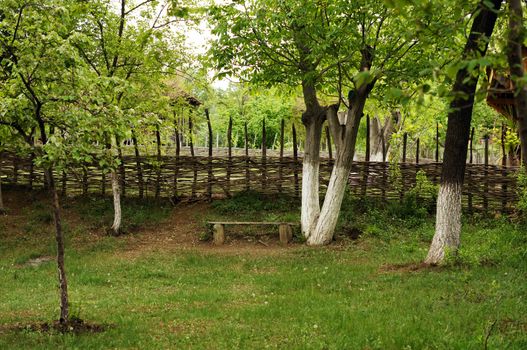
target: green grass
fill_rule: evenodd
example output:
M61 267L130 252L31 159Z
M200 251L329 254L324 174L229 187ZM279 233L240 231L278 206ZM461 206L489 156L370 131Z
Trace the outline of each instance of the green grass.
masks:
M133 256L127 255L126 237L90 237L89 229L67 229L67 264L73 313L90 322L109 324L110 328L103 333L84 335L0 331L0 349L72 349L126 348L155 349L264 349L483 349L486 337L489 349L527 349L527 275L525 230L505 221L466 222L460 258L445 267L412 271L392 269L388 266L422 261L434 228L429 218L403 219L392 209L355 208L356 226L363 230L362 238L355 241L344 239L336 246L315 249L302 246L265 252L241 251L234 254L211 250L166 249L148 250ZM37 267L23 267L13 263L52 244L53 236L33 234L22 241L1 236L0 261L0 325L57 319L58 299L55 264L49 261ZM230 203L214 204L209 216L235 217L252 214L271 215L279 209L265 199L257 200L251 195L253 203L239 204L237 197ZM339 224L353 226L349 212ZM238 212L226 210L224 205L232 205Z
M147 224L155 224L168 217L170 204L166 202L157 202L151 199L124 198L122 202L122 228L125 233ZM90 226L95 228L110 227L113 221L113 203L111 198L107 197L87 197L85 198L79 197L76 201L66 204L66 207L71 206L77 209L79 214Z

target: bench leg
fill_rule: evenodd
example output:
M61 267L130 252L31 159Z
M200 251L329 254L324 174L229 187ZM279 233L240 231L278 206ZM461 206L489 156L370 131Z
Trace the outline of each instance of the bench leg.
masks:
M223 245L225 241L225 234L224 225L222 224L214 224L213 229L213 241L215 245Z
M287 245L292 239L292 229L290 225L286 224L280 224L279 227L279 235L280 241L282 245Z

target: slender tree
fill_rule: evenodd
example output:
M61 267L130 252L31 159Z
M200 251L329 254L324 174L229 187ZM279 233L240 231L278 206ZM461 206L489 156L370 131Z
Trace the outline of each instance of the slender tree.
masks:
M465 64L457 73L455 82L452 91L453 98L450 107L445 144L444 158L437 205L436 224L435 234L427 256L425 262L429 264L437 264L442 262L447 251L455 253L460 245L461 219L461 200L465 169L473 106L479 74L472 69L469 64ZM482 0L474 13L470 33L463 51L463 60L473 62L476 69L479 65L479 59L485 56L490 38L493 31L502 0Z

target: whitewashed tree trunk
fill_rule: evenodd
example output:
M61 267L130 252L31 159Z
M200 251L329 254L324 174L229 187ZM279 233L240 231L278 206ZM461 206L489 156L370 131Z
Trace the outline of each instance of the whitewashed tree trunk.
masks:
M114 219L113 224L111 227L112 233L115 235L120 235L121 231L121 224L122 218L121 209L120 192L119 177L116 170L111 170L111 181L113 198L114 212Z
M473 75L471 71L466 68L461 68L457 73L452 93L454 97L450 104L441 179L437 205L436 228L434 237L425 262L429 264L440 264L448 253L456 254L460 243L461 225L461 200L471 123L475 93L477 87L478 77ZM469 59L485 56L490 36L492 35L499 10L502 4L502 0L480 0L463 53L463 59ZM486 45L481 45L482 41Z
M436 265L442 262L448 252L454 254L457 252L460 244L461 220L461 202L462 186L454 183L445 183L440 186L437 203L436 221L435 234L425 262L428 264Z
M332 241L345 191L350 170L349 167L342 166L342 164L335 165L332 171L327 191L322 208L314 230L308 239L307 244L314 246L329 244Z
M304 238L308 238L315 226L320 213L319 190L320 144L321 132L322 128L317 121L306 125L306 137L303 161L302 178L302 190L301 227Z
M314 221L315 225L310 234L306 236L308 245L317 246L327 244L331 242L333 238L347 183L348 176L352 166L358 130L364 107L367 98L375 83L375 78L372 82L363 85L354 91L350 91L348 98L350 108L345 119L339 118L338 111L339 106L335 105L328 107L325 111L325 116L336 147L337 157L332 172L322 208L319 214ZM361 63L361 70L370 70L373 57L371 47L366 47L361 52L363 56ZM320 135L323 125L317 126ZM321 147L318 143L317 150ZM318 139L320 143L320 137Z
M348 177L352 166L358 130L367 93L363 92L364 93L353 101L354 106L348 112L345 129L339 125L335 109L331 108L328 110L327 119L334 138L336 147L337 156L333 167L323 205L313 233L308 239L307 244L313 246L318 246L328 244L332 241L337 223L348 180Z

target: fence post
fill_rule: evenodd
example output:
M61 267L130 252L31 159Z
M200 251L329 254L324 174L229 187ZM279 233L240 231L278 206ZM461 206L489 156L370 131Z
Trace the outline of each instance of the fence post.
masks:
M488 209L488 197L487 195L489 187L488 178L489 153L489 136L485 134L484 139L485 144L484 155L484 163L485 167L484 176L485 177L484 186L483 202L484 210L487 211Z
M440 123L436 122L436 141L435 158L435 162L438 163L439 161L439 124Z
M124 199L125 195L125 189L126 191L125 184L125 178L126 174L125 169L125 165L121 147L121 143L119 138L120 137L116 136L116 144L118 152L118 157L120 162L119 166L120 178L120 180L121 195Z
M160 129L158 123L156 126L156 133L155 131L156 138L157 156L156 161L157 159L156 172L155 197L155 200L158 200L160 196L161 186L161 162L162 158L161 151L161 142Z
M502 123L501 134L501 145L503 157L502 158L502 175L503 179L504 179L501 187L502 191L502 212L504 213L506 212L507 200L507 182L506 184L507 173L506 169L507 163L505 145L506 132L506 128L504 123Z
M405 163L406 163L407 159L407 142L408 134L405 132L403 136L403 149L402 162Z
M192 116L190 113L188 120L189 134L188 141L190 148L192 160L193 174L193 180L192 187L191 198L195 198L196 194L197 178L197 167L194 148L193 137L193 129Z
M83 196L86 196L88 192L88 174L87 169L85 163L83 166L82 189L82 192Z
M367 192L367 185L369 176L369 172L370 150L370 119L369 115L366 115L366 129L365 160L362 168L363 174L363 178L361 192L362 192L362 196L365 197Z
M67 176L65 171L63 169L62 174L62 185L61 194L64 198L66 196L67 192Z
M473 141L475 132L475 128L473 126L472 128L471 133L469 141L470 141L470 145L469 150L470 150L469 163L472 164L473 162Z
M175 125L175 130L174 128L175 136L175 141L176 145L175 153L176 151L175 158L174 180L173 182L174 184L172 197L175 199L178 197L178 183L180 160L181 143L180 134L178 128L178 124L176 120ZM174 111L174 115L175 117L175 113Z
M293 141L293 148L294 170L294 181L295 195L298 199L300 193L299 188L299 184L298 163L298 154L297 135L295 126L293 123L292 127Z
M284 140L285 126L285 122L283 118L281 120L280 137L280 141L279 166L279 175L278 190L280 193L282 189L283 175L283 166L284 146Z
M325 130L326 132L327 147L328 153L329 158L330 162L331 163L333 159L332 153L332 149L330 133L329 126L326 126Z
M212 200L212 184L213 178L212 165L213 143L213 135L211 123L210 119L209 110L205 108L205 111L207 123L209 139L208 144L208 173L207 190L207 194L209 201Z
M231 197L230 188L231 188L230 184L231 178L232 156L232 117L229 117L229 120L227 132L227 137L228 155L227 169L226 171L227 175L226 183L227 181L226 187L227 185L227 196Z
M30 162L29 167L30 165L29 174L29 187L32 191L33 187L34 175L34 165L35 153L32 152L30 156ZM43 182L46 184L46 181Z
M473 214L473 204L472 183L472 171L471 166L467 167L467 173L468 177L467 178L468 196L468 208L469 214ZM473 164L473 141L474 137L475 129L473 126L472 128L469 140L469 165Z
M103 169L101 176L101 192L102 196L105 196L106 192L106 174Z
M15 156L13 159L13 180L14 184L17 184L18 182L18 160Z
M261 180L262 186L262 190L265 190L267 186L267 179L266 148L266 134L265 117L262 122L262 140L261 144L262 154L262 176Z
M245 146L245 171L246 187L246 191L250 190L250 169L249 148L248 131L247 122L245 122L244 126Z
M419 160L420 146L420 140L421 139L417 138L416 143L416 164L419 164Z

